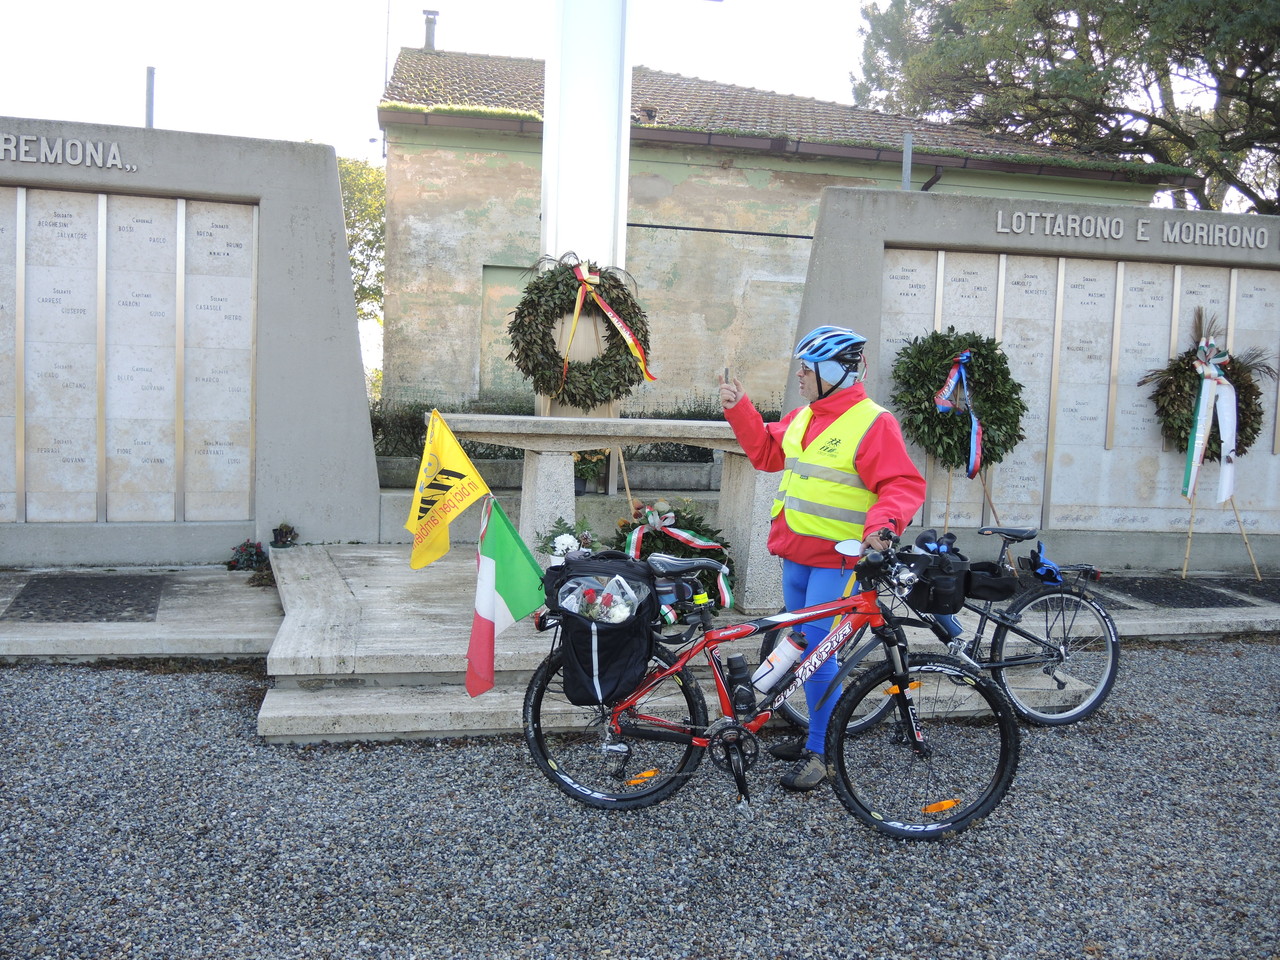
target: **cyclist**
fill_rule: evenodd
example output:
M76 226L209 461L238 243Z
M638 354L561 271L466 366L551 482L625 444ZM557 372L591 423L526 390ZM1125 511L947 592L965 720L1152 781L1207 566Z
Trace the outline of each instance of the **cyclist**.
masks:
M890 545L875 533L887 527L900 534L923 504L926 483L908 455L899 425L894 416L868 398L863 383L865 338L845 327L821 326L802 336L796 348L800 392L807 404L766 425L736 377L730 382L719 376L721 402L728 422L754 467L765 472L783 471L773 505L768 550L783 560L783 598L788 611L848 595L855 587L846 560L833 549L837 541L859 539L865 550L882 550ZM808 736L770 747L771 754L794 765L781 779L782 786L793 791L810 791L827 779L828 769L823 754L826 729L836 698L816 707L839 668L833 656L804 685L810 720ZM812 647L834 626L836 622L803 624L798 646Z

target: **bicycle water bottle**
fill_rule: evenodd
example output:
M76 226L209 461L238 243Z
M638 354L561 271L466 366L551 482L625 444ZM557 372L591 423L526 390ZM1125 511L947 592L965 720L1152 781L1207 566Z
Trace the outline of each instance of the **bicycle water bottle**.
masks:
M751 679L756 690L763 694L772 689L781 679L795 662L801 659L805 651L805 639L800 635L792 631L778 643L768 657L757 669Z
M743 655L736 654L728 658L729 685L734 709L736 713L750 713L755 707L755 696L747 664Z

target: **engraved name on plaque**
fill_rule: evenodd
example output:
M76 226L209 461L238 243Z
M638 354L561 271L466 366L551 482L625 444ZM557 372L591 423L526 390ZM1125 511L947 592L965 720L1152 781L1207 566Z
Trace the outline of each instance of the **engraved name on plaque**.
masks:
M25 458L26 518L29 522L91 521L97 520L97 196L54 191L31 190L27 193L25 304Z
M186 446L185 469L185 519L198 521L251 519L252 490L251 427L254 290L253 208L249 206L191 201L186 210L185 386L184 401Z
M177 367L175 345L177 242L176 202L171 200L115 196L108 198L106 240L106 383L107 517L109 521L171 521L175 520L176 458L176 431L175 426Z
M936 252L887 248L884 252L882 276L882 342L877 349L885 370L890 370L899 352L910 338L924 335L932 329L935 306L936 266L937 256Z

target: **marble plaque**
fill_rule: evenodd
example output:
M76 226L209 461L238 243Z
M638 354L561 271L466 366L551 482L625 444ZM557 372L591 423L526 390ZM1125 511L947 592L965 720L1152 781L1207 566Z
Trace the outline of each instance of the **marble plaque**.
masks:
M96 195L55 191L29 190L27 196L25 256L28 268L39 266L95 272L97 263L98 229L98 199Z
M27 342L74 343L97 343L97 271L93 268L88 269L28 264L26 272L25 311L25 333Z
M1251 345L1255 342L1261 345L1269 338L1272 354L1280 345L1275 342L1276 317L1280 315L1280 271L1240 270L1237 277L1237 289L1235 309L1235 329L1237 337L1248 335L1254 338L1246 345ZM1236 344L1233 349L1240 350L1241 346Z
M107 428L107 521L173 521L175 517L176 466L175 451L175 428L170 405L169 419L108 417Z
M1177 351L1181 352L1193 345L1192 328L1194 312L1197 307L1202 308L1206 322L1216 319L1216 325L1221 337L1225 338L1228 309L1230 281L1230 272L1227 268L1192 266L1183 266L1181 272L1181 283Z
M184 403L187 420L212 420L248 421L251 416L252 355L250 351L225 349L217 350L194 348L186 352L185 398Z
M971 331L990 336L993 332L996 308L999 259L997 255L950 252L945 257L942 282L943 326L954 325L958 331Z
M1098 383L1060 383L1058 395L1058 407L1055 422L1055 445L1060 443L1087 446L1093 446L1095 459L1105 454L1104 449L1108 400L1108 388L1106 382Z
M873 361L887 370L891 370L899 352L911 338L927 335L933 328L934 319L937 253L930 251L908 250L888 248L884 252L882 276L882 314L880 359Z
M983 521L983 495L981 482L977 478L969 480L964 469L948 470L940 465L932 458L928 458L929 462L925 473L928 484L927 512L922 525L940 529L946 526L968 527L981 525Z
M26 438L26 519L31 522L93 522L97 520L97 464L96 419L69 419L36 415L29 411L25 422Z
M176 374L173 347L108 343L106 349L106 415L108 426L116 419L133 420L157 420L173 425L176 411Z
M1007 260L1004 293L1004 319L1006 330L1010 324L1025 319L1052 319L1055 309L1058 264L1055 259L1043 257L1027 257L1009 256Z
M96 425L97 413L97 356L95 343L63 343L29 342L25 346L25 382L24 401L27 416L73 420L85 420Z
M16 418L12 415L4 416L0 414L0 522L17 522L16 463Z
M254 207L249 205L188 201L186 205L186 273L191 276L231 277L252 278L254 273L253 229Z
M250 349L252 345L253 319L253 289L251 280L244 278L216 278L193 276L187 278L185 314L185 344L187 348L230 349Z
M212 420L195 421L188 419L185 425L186 445L185 520L196 521L251 519L251 470L250 425L246 421Z
M146 274L172 274L176 269L178 254L177 243L176 200L122 196L107 196L106 251L107 270Z

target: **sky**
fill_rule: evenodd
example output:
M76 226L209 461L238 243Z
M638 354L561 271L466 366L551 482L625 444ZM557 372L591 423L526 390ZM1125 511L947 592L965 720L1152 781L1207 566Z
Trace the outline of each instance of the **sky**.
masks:
M339 155L381 164L382 148L375 110L399 48L424 45L424 9L437 9L436 48L441 50L545 58L550 48L556 0L223 0L215 5L182 0L47 0L5 4L5 49L0 55L0 116L140 126L146 121L147 67L154 67L154 126L164 129L331 144ZM633 64L705 79L851 104L849 73L858 66L860 3L849 0L631 0L630 39Z

